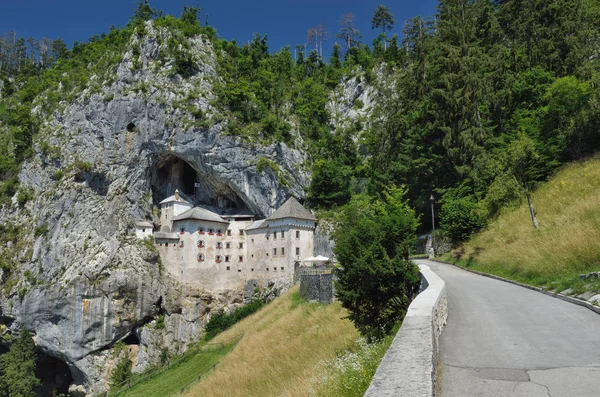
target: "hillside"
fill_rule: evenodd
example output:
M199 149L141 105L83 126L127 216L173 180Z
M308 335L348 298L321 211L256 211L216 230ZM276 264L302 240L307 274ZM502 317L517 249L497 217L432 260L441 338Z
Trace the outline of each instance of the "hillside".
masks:
M540 230L533 229L528 207L525 202L516 208L507 208L483 231L446 258L452 260L460 259L460 263L470 268L520 281L561 291L570 286L576 291L584 289L586 282L580 281L578 275L600 270L600 157L596 156L590 160L569 164L556 173L548 182L541 185L533 195L533 199L540 223Z

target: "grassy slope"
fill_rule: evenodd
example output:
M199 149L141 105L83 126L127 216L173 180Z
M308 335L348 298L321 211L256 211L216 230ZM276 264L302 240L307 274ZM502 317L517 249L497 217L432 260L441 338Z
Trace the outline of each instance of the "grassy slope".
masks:
M352 323L348 320L344 320L346 313L339 303L328 305L301 303L297 297L298 287L295 287L280 298L272 302L260 311L242 321L216 337L213 342L223 341L243 332L244 336L240 342L202 382L191 388L187 396L305 396L318 380L319 364L334 357L336 353L352 348L358 335Z
M571 287L577 290L586 289L583 282L578 279L578 274L600 270L600 156L584 162L573 163L560 170L551 180L540 187L535 193L533 199L540 223L540 229L536 231L532 225L528 209L525 203L516 209L507 209L485 230L465 245L465 251L459 263L482 271L536 285L558 290Z
M155 377L134 386L130 389L118 394L121 397L162 397L167 396L179 390L196 379L202 374L209 369L230 351L235 343L231 343L222 348L216 347L210 347L204 348L202 352L196 355L192 358L161 373Z

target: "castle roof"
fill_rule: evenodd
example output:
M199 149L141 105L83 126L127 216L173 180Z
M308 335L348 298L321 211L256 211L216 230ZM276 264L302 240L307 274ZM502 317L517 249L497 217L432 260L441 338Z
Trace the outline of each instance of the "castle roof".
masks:
M177 216L173 218L173 222L178 221L191 219L194 220L200 220L228 224L228 222L219 215L213 212L203 208L199 207L194 207Z
M172 202L176 202L182 204L186 204L191 205L190 203L181 197L178 190L176 190L175 194L165 199L159 203L160 205L165 204Z
M152 228L154 227L153 223L143 220L139 220L141 221L136 222L136 226L140 228Z
M265 220L259 220L254 222L250 225L250 226L246 228L246 231L260 229L268 226L268 222Z
M270 216L266 219L269 221L280 219L290 218L303 219L307 220L316 221L316 217L308 210L301 205L294 197L290 197L287 201Z
M178 233L164 232L155 232L153 235L155 239L162 239L175 240L179 240L180 238L179 234Z

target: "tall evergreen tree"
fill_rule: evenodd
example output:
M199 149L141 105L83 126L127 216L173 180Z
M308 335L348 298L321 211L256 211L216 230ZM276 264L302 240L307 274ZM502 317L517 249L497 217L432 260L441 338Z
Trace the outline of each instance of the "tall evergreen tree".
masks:
M386 32L392 30L395 25L395 20L393 15L390 11L389 8L382 5L379 5L374 12L372 19L372 29L381 29L383 34L385 38L384 43L384 48L387 49L387 37Z

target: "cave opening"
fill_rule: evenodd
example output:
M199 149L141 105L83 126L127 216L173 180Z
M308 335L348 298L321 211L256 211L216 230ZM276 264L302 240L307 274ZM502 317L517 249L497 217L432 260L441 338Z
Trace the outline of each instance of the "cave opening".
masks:
M208 207L222 214L237 212L249 212L248 207L244 201L225 181L198 171L185 160L173 155L168 155L152 168L150 178L153 202L157 207L161 201L170 196L178 189L184 198L193 204Z
M49 397L59 395L68 395L69 387L73 383L73 379L67 363L61 360L41 352L37 352L35 374L42 384L36 389L36 397Z

